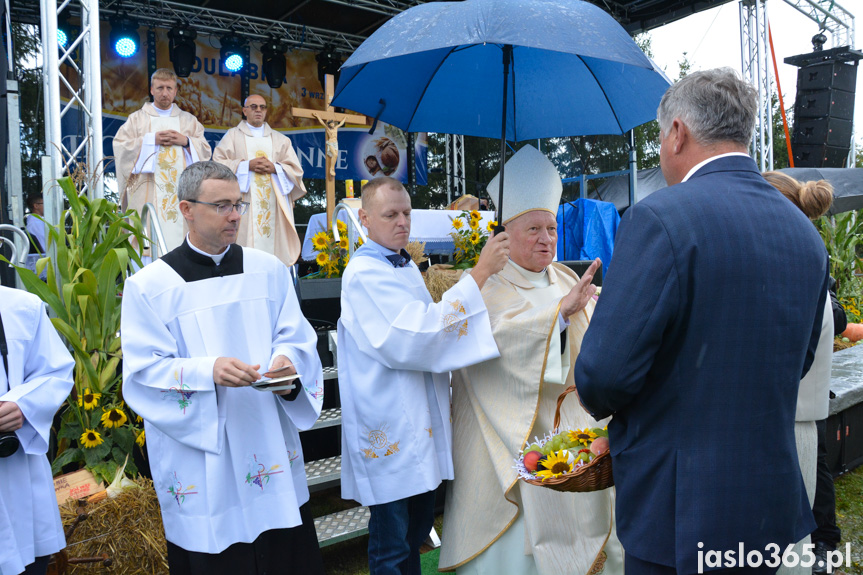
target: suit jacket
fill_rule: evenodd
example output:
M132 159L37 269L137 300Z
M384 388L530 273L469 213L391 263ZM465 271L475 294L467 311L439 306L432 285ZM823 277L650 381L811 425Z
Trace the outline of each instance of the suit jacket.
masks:
M734 550L743 542L747 551L778 543L783 549L815 528L798 465L793 433L799 381L811 365L821 328L828 282L826 249L812 223L762 177L750 157L734 156L712 160L683 183L653 194L630 209L622 220L609 273L574 369L575 380L582 403L597 419L614 414L608 429L617 494L618 535L627 553L646 561L674 566L682 573L696 573L698 552Z

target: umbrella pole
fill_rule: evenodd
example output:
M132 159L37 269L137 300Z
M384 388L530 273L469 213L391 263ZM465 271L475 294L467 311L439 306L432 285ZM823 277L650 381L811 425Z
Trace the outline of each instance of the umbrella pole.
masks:
M501 143L499 190L497 210L497 218L498 224L495 228L495 235L505 230L502 217L503 213L502 209L504 201L504 178L506 147L507 100L508 86L508 78L513 49L512 45L503 45L503 93Z

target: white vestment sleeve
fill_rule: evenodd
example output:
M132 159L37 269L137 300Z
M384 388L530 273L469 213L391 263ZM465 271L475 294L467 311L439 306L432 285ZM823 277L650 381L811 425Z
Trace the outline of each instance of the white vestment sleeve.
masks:
M355 272L342 292L342 320L361 351L390 369L413 370L443 373L455 370L500 356L493 337L488 313L475 280L467 275L443 295L439 303L421 301L405 288L404 281L411 278L391 273L381 273L379 266L364 266ZM414 281L422 282L419 272L413 269L417 277ZM351 316L346 318L346 308Z
M280 164L275 164L276 174L274 179L280 192L287 197L294 188L294 184L287 176L284 170Z
M249 189L250 184L249 171L249 160L245 160L240 162L236 171L236 174L238 181L239 186L242 193L247 193Z
M35 322L32 344L27 346L27 356L24 360L23 373L23 383L12 387L9 391L0 397L0 401L16 402L24 417L24 424L16 433L26 454L31 455L42 455L47 453L50 433L53 417L68 395L73 385L73 375L74 361L45 313L44 304L38 307L38 317Z
M125 283L122 306L121 329L123 356L123 396L131 408L149 423L176 441L195 449L218 454L223 448L225 432L224 405L220 408L213 376L215 357L180 358L177 340L151 306L133 278Z
M189 138L190 144L188 148L183 148L185 160L186 160L186 167L194 163L201 161L196 149L195 146L191 145L191 138Z
M133 174L144 173L154 173L155 159L159 147L155 143L155 132L149 132L144 135L142 142L141 151L132 172Z
M273 350L271 362L276 356L283 355L292 361L300 375L303 388L294 400L289 401L279 398L279 403L297 428L301 430L309 429L318 418L321 410L323 397L323 378L321 362L317 350L317 334L302 314L294 288L286 267L280 266L277 275L278 285L287 286L286 294L278 314L273 336Z

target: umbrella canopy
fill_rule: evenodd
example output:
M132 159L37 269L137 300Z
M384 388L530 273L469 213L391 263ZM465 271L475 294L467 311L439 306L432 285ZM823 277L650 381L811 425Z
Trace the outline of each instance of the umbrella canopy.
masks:
M501 138L504 101L506 104L505 139L512 141L562 136L623 133L656 117L658 103L671 82L643 53L623 28L608 14L592 4L577 0L469 0L462 2L435 2L416 6L392 18L365 41L343 65L333 104L357 111L412 132L428 131ZM504 47L512 46L509 70L504 67Z

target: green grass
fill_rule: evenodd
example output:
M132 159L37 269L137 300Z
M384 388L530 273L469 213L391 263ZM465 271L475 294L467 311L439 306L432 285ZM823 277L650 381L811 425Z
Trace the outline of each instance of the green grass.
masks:
M842 569L850 575L863 575L863 466L859 468L836 479L835 483L836 491L836 506L837 522L842 532L842 541L839 548L844 550L848 542L851 547L851 566Z

